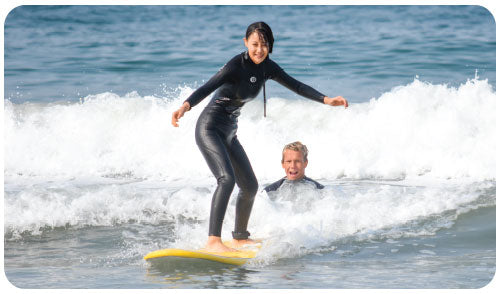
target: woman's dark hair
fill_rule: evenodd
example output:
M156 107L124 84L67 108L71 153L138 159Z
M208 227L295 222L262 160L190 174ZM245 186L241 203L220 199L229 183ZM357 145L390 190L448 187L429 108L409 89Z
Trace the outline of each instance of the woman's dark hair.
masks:
M274 40L273 34L271 28L264 22L255 22L248 26L246 33L246 38L248 39L253 32L257 31L262 38L263 38L265 42L267 42L269 49L269 53L272 53L273 46Z

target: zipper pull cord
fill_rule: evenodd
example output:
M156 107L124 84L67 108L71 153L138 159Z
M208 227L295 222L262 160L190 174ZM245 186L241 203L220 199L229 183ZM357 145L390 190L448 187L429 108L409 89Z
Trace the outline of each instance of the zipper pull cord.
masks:
M265 87L265 83L264 81L263 88L264 104L264 117L266 117L266 92Z

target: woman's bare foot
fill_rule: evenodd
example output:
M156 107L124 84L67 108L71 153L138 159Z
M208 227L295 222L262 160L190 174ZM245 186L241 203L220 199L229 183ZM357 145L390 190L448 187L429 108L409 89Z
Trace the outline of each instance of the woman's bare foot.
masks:
M234 252L238 251L238 250L225 246L222 242L221 237L211 236L209 236L206 246L204 250L212 252Z

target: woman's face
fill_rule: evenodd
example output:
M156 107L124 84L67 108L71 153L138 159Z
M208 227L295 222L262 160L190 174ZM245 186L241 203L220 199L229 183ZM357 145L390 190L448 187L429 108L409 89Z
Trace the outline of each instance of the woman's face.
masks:
M255 64L259 64L265 60L268 54L269 50L269 48L267 42L262 38L258 32L253 32L248 38L244 38L245 45L248 49L249 56L251 59Z

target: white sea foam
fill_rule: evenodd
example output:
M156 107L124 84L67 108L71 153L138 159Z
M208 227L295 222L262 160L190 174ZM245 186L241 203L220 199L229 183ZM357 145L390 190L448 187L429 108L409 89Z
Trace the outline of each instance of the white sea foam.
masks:
M271 98L268 104L269 117L263 118L261 101L257 100L246 105L240 118L238 137L247 151L259 179L271 179L281 176L280 156L282 145L299 139L310 148L309 176L327 179L345 177L357 179L376 178L386 179L415 177L426 175L435 178L470 178L474 180L491 179L495 178L495 116L496 98L491 86L484 80L469 81L457 88L429 84L416 80L411 84L398 87L369 102L351 105L348 109L329 107L303 99ZM18 176L73 177L96 175L128 174L135 177L188 178L211 177L210 173L194 142L194 125L203 105L196 107L182 119L180 128L172 128L170 115L193 90L187 87L174 99L142 97L133 92L122 98L109 92L87 97L81 104L40 105L36 104L15 105L5 101L5 175L10 179Z
M244 113L244 118L241 124L240 140L251 146L248 151L260 175L271 177L280 172L279 162L281 149L284 144L298 139L310 148L309 175L328 179L343 176L350 178L406 178L427 175L433 178L454 178L491 179L495 177L495 119L496 96L490 85L485 81L471 80L457 88L452 88L445 85L434 85L415 80L414 83L396 88L367 103L352 105L346 110L339 108L333 109L304 100L292 102L283 98L271 99L268 106L270 115L268 119L261 119L260 103L253 104L250 111Z
M270 250L265 251L264 260L271 260L277 256L293 256L331 246L332 242L344 238L353 238L363 240L373 238L387 238L396 239L401 237L433 234L440 229L450 227L459 215L482 206L495 205L495 196L484 192L496 185L492 181L471 185L450 184L437 187L394 185L381 182L375 184L355 181L347 183L324 182L327 187L323 190L302 191L299 196L282 190L277 197L271 197L262 191L257 194L249 226L253 237L265 239ZM186 188L187 183L149 182L114 183L110 181L93 185L66 182L27 186L22 191L8 191L5 196L5 227L8 239L22 238L22 233L40 234L46 229L61 227L83 228L89 226L104 226L125 225L131 222L140 224L167 227L170 232L161 243L162 247L173 246L187 248L201 247L206 239L211 198L216 183L201 182ZM236 189L233 193L226 215L223 228L223 238L229 238L234 224Z
M434 234L438 229L451 226L458 215L482 205L495 205L494 192L483 192L495 187L495 124L496 95L486 80L471 80L456 88L425 83L417 80L410 84L396 88L367 103L355 104L346 109L329 107L305 100L292 100L276 97L269 99L267 119L262 117L262 102L254 101L246 105L240 118L238 135L252 162L261 186L282 177L280 162L282 145L299 139L310 148L308 175L328 186L322 191L301 193L299 198L292 195L281 195L273 200L264 192L258 192L249 226L252 237L265 238L267 248L257 262L265 262L331 247L332 242L344 238L368 239L375 235L395 239L404 236ZM24 231L39 235L44 228L63 227L108 226L132 222L141 224L169 226L174 234L160 246L200 247L205 242L209 209L215 182L194 141L194 125L203 105L196 107L182 118L180 129L170 126L171 114L193 90L183 87L173 99L143 97L133 92L122 98L109 92L87 97L79 104L31 104L15 105L5 101L5 227L8 238L19 238ZM229 238L234 220L235 188L225 219L222 236Z

